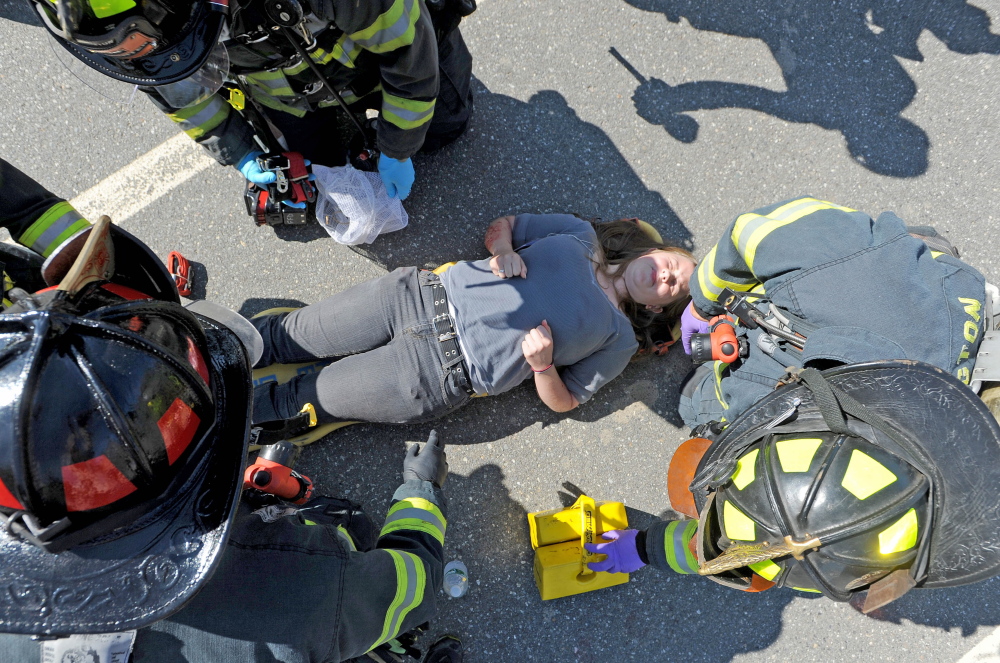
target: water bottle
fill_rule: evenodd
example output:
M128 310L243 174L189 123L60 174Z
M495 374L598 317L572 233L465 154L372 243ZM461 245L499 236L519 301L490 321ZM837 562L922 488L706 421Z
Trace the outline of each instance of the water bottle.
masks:
M443 587L446 593L455 598L463 596L467 593L469 587L468 570L465 564L458 560L454 560L445 565L444 572Z

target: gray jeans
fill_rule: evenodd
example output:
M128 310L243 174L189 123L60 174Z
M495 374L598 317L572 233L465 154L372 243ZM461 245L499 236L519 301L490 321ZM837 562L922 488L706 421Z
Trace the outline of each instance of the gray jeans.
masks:
M429 282L437 280L437 276L411 267L398 269L385 276L353 287L317 303L287 314L260 317L252 321L264 339L264 352L257 366L279 363L297 363L329 358L335 360L319 372L297 377L285 384L266 383L255 388L253 422L291 418L307 403L315 405L320 423L352 420L391 423L414 423L438 418L467 403L470 397L453 371L441 367L445 362L433 325L434 309Z

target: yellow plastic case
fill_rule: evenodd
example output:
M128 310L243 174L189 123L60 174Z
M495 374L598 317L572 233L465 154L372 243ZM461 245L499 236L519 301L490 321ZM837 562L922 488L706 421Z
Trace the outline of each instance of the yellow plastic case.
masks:
M630 574L620 573L594 572L587 568L586 563L598 560L599 556L587 551L582 544L593 542L604 532L628 527L624 505L619 502L598 502L582 494L571 507L528 514L531 543L535 551L534 577L543 601L628 583Z

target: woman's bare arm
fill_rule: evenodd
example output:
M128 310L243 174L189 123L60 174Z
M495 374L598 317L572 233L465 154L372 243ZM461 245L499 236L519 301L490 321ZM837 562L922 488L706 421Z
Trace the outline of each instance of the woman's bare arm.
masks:
M484 242L486 247L493 256L490 261L490 265L494 274L501 278L511 278L515 276L526 278L527 274L527 268L520 256L514 250L512 244L512 237L515 220L515 216L505 216L496 219L488 226Z
M577 400L565 385L552 362L553 350L553 344L551 330L547 322L543 320L541 325L529 331L522 343L522 351L534 374L534 380L537 392L543 403L555 412L566 412L580 405Z

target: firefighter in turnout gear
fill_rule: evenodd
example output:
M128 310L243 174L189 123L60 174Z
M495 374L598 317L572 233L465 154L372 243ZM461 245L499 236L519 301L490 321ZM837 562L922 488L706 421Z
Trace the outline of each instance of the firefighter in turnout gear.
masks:
M64 659L70 652L95 653L95 660L207 663L338 661L371 653L375 660L398 661L398 639L434 616L436 591L442 581L446 513L441 487L448 473L444 449L434 433L422 448L412 447L403 461L403 483L396 491L380 532L356 503L322 496L297 505L242 489L250 432L251 377L249 349L231 329L182 306L167 268L146 246L104 219L90 227L69 206L5 162L0 162L0 219L20 241L50 257L82 229L87 237L58 285L47 288L37 275L43 259L28 251L39 291L21 292L0 316L0 381L7 396L0 405L0 521L0 585L19 588L0 596L0 663ZM461 661L461 643L446 637L433 646L434 660L449 663ZM18 255L4 252L5 267Z
M765 207L736 218L699 266L691 284L692 303L682 321L685 350L716 359L695 369L682 386L679 411L696 436L682 445L671 459L668 481L671 506L689 520L662 521L645 530L613 530L587 549L607 555L590 568L625 573L650 565L679 573L708 575L715 581L750 592L780 586L821 593L840 601L867 590L866 612L886 604L915 587L940 587L970 583L1000 573L1000 554L988 549L1000 526L994 517L1000 498L994 489L1000 456L1000 427L969 384L982 335L993 328L993 305L982 274L958 259L958 251L930 227L909 228L891 212L877 217L813 198L800 198Z
M457 26L461 18L475 10L475 0L321 0L55 0L32 0L45 24L71 54L102 74L142 87L156 105L222 164L236 166L248 180L261 186L273 181L274 173L261 171L256 159L262 147L276 151L273 128L284 137L286 149L298 152L315 164L343 166L347 148L341 126L347 124L332 88L355 113L377 108L377 146L382 155L377 166L390 195L406 198L415 177L411 157L422 149L430 152L452 141L465 131L472 114L471 57Z
M690 520L660 521L643 531L619 530L604 534L604 541L585 546L608 557L589 566L597 571L632 572L646 565L683 574L700 574L729 587L754 592L777 586L821 593L839 602L865 591L864 613L879 608L916 587L937 588L971 583L1000 574L1000 554L992 543L1000 532L1000 496L993 488L1000 477L1000 427L983 402L957 378L927 363L893 359L820 370L814 368L790 370L784 385L749 407L714 440L696 437L682 444L671 461L667 479L672 508Z

